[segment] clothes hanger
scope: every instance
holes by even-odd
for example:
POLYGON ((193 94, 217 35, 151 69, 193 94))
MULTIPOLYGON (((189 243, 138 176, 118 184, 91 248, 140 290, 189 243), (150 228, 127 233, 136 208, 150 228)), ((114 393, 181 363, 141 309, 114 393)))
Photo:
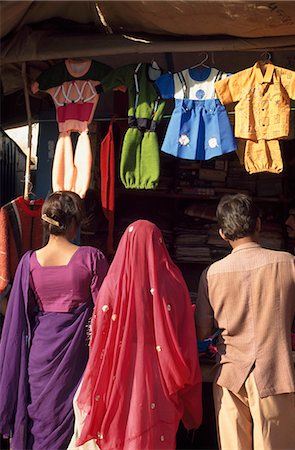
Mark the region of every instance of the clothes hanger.
POLYGON ((263 63, 266 64, 269 62, 271 62, 272 56, 270 52, 266 51, 265 50, 262 54, 261 52, 260 58, 263 63))
POLYGON ((153 59, 152 60, 148 68, 148 72, 150 80, 153 81, 157 80, 161 75, 162 74, 162 70, 159 66, 157 62, 153 59))
POLYGON ((154 69, 159 70, 161 70, 156 60, 154 59, 152 59, 151 63, 151 67, 154 69))
POLYGON ((206 68, 211 68, 208 65, 204 64, 209 58, 209 57, 208 53, 204 53, 205 55, 205 56, 202 61, 201 61, 195 65, 190 67, 190 69, 192 69, 202 66, 206 68))
POLYGON ((74 58, 65 58, 69 61, 76 63, 85 63, 89 61, 89 59, 81 57, 82 58, 76 57, 72 57, 74 58))
POLYGON ((29 179, 28 184, 28 191, 26 195, 24 194, 23 198, 24 198, 26 204, 33 207, 36 202, 38 204, 42 199, 39 198, 33 191, 33 184, 29 179))
POLYGON ((263 76, 265 75, 267 69, 267 65, 271 63, 271 53, 267 51, 264 51, 260 56, 260 61, 259 59, 258 64, 260 68, 260 70, 263 76))

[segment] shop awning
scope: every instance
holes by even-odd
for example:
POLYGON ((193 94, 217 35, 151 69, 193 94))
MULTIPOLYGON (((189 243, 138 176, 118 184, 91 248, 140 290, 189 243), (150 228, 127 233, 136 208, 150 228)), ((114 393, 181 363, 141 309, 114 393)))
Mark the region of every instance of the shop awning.
POLYGON ((293 1, 218 1, 214 0, 200 1, 170 1, 166 0, 158 1, 147 0, 137 1, 101 1, 71 1, 1 1, 1 37, 19 30, 26 25, 32 25, 44 21, 57 18, 72 21, 79 24, 92 24, 96 26, 98 32, 108 27, 109 32, 116 34, 124 34, 129 33, 174 36, 212 36, 220 35, 250 38, 259 37, 286 36, 294 35, 295 17, 295 7, 293 1))
POLYGON ((82 57, 102 58, 113 67, 121 64, 123 54, 127 57, 123 59, 128 63, 128 55, 158 54, 163 53, 231 51, 271 51, 277 49, 288 51, 295 51, 295 1, 289 1, 197 1, 159 1, 99 1, 95 2, 83 1, 0 1, 1 35, 1 51, 0 60, 1 68, 2 92, 7 96, 22 89, 21 63, 26 61, 29 78, 33 79, 52 62, 65 58, 82 57))

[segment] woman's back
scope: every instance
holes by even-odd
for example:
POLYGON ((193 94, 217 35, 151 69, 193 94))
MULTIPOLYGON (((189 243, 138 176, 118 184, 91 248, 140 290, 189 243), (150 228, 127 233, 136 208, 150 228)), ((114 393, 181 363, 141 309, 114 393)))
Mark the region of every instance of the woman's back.
POLYGON ((88 324, 99 289, 108 269, 107 260, 98 249, 91 247, 78 247, 72 243, 83 216, 82 211, 82 202, 78 195, 72 192, 55 192, 48 197, 42 208, 42 217, 45 232, 48 236, 48 244, 35 252, 25 254, 19 265, 9 299, 0 348, 0 384, 1 388, 0 405, 0 432, 12 435, 12 448, 17 449, 41 450, 66 448, 70 440, 73 423, 72 401, 88 359, 88 324))
POLYGON ((39 261, 38 252, 33 252, 30 259, 30 285, 40 309, 47 312, 67 312, 80 305, 87 302, 91 297, 95 300, 100 286, 106 271, 106 264, 104 256, 99 250, 89 246, 79 247, 75 246, 75 250, 70 258, 60 260, 68 262, 64 264, 43 265, 39 261), (100 282, 92 282, 93 276, 100 277, 98 267, 100 261, 102 266, 100 282))
POLYGON ((188 428, 199 426, 201 418, 201 382, 192 309, 188 291, 180 271, 171 260, 164 243, 160 230, 148 221, 140 220, 129 226, 122 237, 113 261, 98 297, 91 324, 90 358, 84 374, 80 392, 76 400, 76 406, 81 410, 81 418, 85 414, 82 424, 76 424, 76 444, 83 445, 91 439, 95 439, 102 450, 118 449, 123 450, 154 450, 175 448, 175 436, 181 417, 188 428))

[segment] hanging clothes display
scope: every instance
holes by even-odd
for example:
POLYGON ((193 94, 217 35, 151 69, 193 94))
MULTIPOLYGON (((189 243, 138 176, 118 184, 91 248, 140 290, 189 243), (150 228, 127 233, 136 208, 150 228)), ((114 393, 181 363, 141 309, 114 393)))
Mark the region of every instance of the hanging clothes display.
POLYGON ((153 83, 156 78, 162 74, 156 63, 149 64, 141 63, 136 65, 132 64, 114 70, 105 77, 102 82, 103 90, 107 91, 115 89, 128 90, 129 103, 128 114, 128 121, 129 127, 124 137, 120 162, 120 177, 122 182, 126 188, 149 189, 153 189, 157 187, 160 173, 159 150, 158 139, 156 131, 157 125, 162 117, 165 103, 159 97, 153 83))
POLYGON ((40 199, 32 201, 23 199, 25 197, 19 197, 5 205, 0 210, 0 294, 4 292, 11 283, 13 279, 17 266, 22 256, 27 250, 40 248, 43 242, 43 229, 41 219, 41 210, 44 200, 40 199))
POLYGON ((206 67, 200 67, 196 68, 191 68, 173 74, 169 73, 163 75, 154 82, 160 93, 162 98, 166 99, 175 98, 175 108, 173 111, 161 149, 164 152, 180 158, 191 160, 207 160, 220 155, 236 150, 236 145, 231 126, 225 108, 217 98, 214 89, 214 83, 219 80, 228 77, 228 74, 214 68, 206 67))
POLYGON ((53 66, 41 74, 32 86, 32 92, 45 91, 51 95, 56 108, 56 117, 59 128, 59 136, 55 151, 52 172, 52 185, 53 191, 62 190, 70 190, 76 192, 83 198, 89 186, 91 174, 92 155, 90 142, 88 134, 88 125, 92 120, 97 105, 100 90, 99 85, 102 78, 112 69, 108 66, 93 60, 74 60, 68 59, 63 62, 53 66), (77 143, 74 157, 70 135, 73 130, 80 133, 77 143))
POLYGON ((237 102, 235 109, 235 137, 247 140, 243 157, 246 170, 250 173, 267 172, 280 173, 283 169, 283 164, 278 139, 285 138, 289 135, 290 99, 295 99, 295 72, 287 69, 275 66, 269 61, 257 61, 253 67, 246 69, 216 83, 215 87, 218 97, 224 105, 237 102))

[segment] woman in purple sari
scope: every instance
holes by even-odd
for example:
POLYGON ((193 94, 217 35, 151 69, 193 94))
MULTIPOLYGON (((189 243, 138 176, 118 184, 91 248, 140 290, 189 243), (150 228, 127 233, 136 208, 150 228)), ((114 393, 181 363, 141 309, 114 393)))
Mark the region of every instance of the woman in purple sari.
POLYGON ((82 201, 77 194, 65 191, 52 193, 43 205, 42 214, 45 231, 49 236, 48 243, 38 251, 26 253, 18 266, 8 304, 0 347, 0 433, 12 437, 12 450, 61 450, 66 448, 73 432, 74 417, 72 407, 73 398, 86 365, 88 357, 87 326, 92 313, 93 305, 108 267, 106 259, 100 251, 92 247, 79 247, 71 243, 82 220, 82 201))

